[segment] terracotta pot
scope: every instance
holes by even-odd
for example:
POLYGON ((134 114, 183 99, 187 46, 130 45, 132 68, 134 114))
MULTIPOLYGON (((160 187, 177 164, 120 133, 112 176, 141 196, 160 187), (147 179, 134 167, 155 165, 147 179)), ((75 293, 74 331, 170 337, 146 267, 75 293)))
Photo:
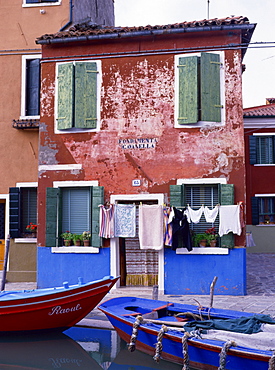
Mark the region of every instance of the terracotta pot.
POLYGON ((68 240, 64 239, 64 245, 66 246, 70 246, 71 244, 71 240, 68 240))
POLYGON ((205 240, 201 240, 199 243, 199 247, 206 247, 207 243, 207 241, 205 240))
POLYGON ((90 240, 83 240, 84 247, 85 246, 90 246, 90 240))
POLYGON ((81 240, 76 240, 74 243, 75 246, 81 246, 81 240))
POLYGON ((213 241, 210 241, 209 245, 210 243, 210 247, 216 247, 217 241, 215 240, 211 240, 213 241))

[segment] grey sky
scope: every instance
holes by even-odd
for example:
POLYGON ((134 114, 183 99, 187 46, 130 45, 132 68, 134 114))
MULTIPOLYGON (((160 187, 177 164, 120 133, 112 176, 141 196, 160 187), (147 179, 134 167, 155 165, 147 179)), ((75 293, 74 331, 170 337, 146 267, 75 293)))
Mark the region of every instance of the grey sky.
MULTIPOLYGON (((251 107, 265 104, 265 99, 275 97, 275 0, 209 0, 209 18, 221 18, 234 15, 248 17, 250 23, 258 23, 252 38, 252 42, 274 42, 273 47, 252 48, 247 51, 244 60, 246 66, 246 70, 243 75, 243 99, 244 107, 251 107)), ((116 26, 132 26, 165 24, 189 21, 199 20, 208 18, 208 0, 115 0, 115 12, 116 26)))

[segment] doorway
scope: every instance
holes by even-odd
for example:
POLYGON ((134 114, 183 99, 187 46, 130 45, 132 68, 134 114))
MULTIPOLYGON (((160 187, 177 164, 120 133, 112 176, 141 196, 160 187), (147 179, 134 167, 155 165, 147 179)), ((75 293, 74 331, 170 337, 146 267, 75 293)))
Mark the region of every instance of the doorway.
MULTIPOLYGON (((152 286, 157 284, 159 287, 159 291, 164 291, 164 250, 157 251, 153 250, 140 250, 139 246, 138 229, 137 230, 135 238, 115 238, 111 239, 110 247, 111 257, 111 275, 116 276, 120 275, 121 277, 120 281, 116 284, 116 288, 125 286, 138 287, 152 286)), ((137 209, 141 201, 144 204, 164 204, 164 194, 139 194, 137 195, 112 195, 110 200, 112 204, 136 204, 137 209)), ((137 211, 136 223, 138 228, 138 212, 137 211)))

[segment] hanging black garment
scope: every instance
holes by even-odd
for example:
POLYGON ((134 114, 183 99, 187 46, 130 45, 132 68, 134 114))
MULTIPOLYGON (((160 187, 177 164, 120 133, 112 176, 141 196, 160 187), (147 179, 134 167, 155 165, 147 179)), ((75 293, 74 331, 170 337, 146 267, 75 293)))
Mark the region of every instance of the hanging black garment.
POLYGON ((193 250, 192 249, 192 240, 188 221, 186 216, 184 213, 184 211, 173 207, 174 212, 174 216, 172 222, 171 221, 172 227, 172 250, 175 250, 180 247, 185 247, 189 251, 193 250))

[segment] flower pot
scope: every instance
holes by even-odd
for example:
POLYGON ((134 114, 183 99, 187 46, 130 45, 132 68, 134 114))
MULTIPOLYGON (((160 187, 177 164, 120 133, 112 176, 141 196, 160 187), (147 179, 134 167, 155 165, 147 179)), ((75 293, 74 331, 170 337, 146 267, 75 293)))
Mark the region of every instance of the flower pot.
POLYGON ((83 240, 84 247, 85 246, 90 246, 90 240, 83 240))
POLYGON ((207 243, 207 240, 201 240, 199 243, 199 247, 206 247, 207 243))
POLYGON ((81 240, 75 240, 74 243, 75 246, 81 246, 81 240))
POLYGON ((210 244, 210 247, 216 247, 217 241, 218 240, 211 240, 209 244, 210 244))
POLYGON ((70 246, 71 244, 71 240, 64 240, 64 245, 66 246, 70 246))

